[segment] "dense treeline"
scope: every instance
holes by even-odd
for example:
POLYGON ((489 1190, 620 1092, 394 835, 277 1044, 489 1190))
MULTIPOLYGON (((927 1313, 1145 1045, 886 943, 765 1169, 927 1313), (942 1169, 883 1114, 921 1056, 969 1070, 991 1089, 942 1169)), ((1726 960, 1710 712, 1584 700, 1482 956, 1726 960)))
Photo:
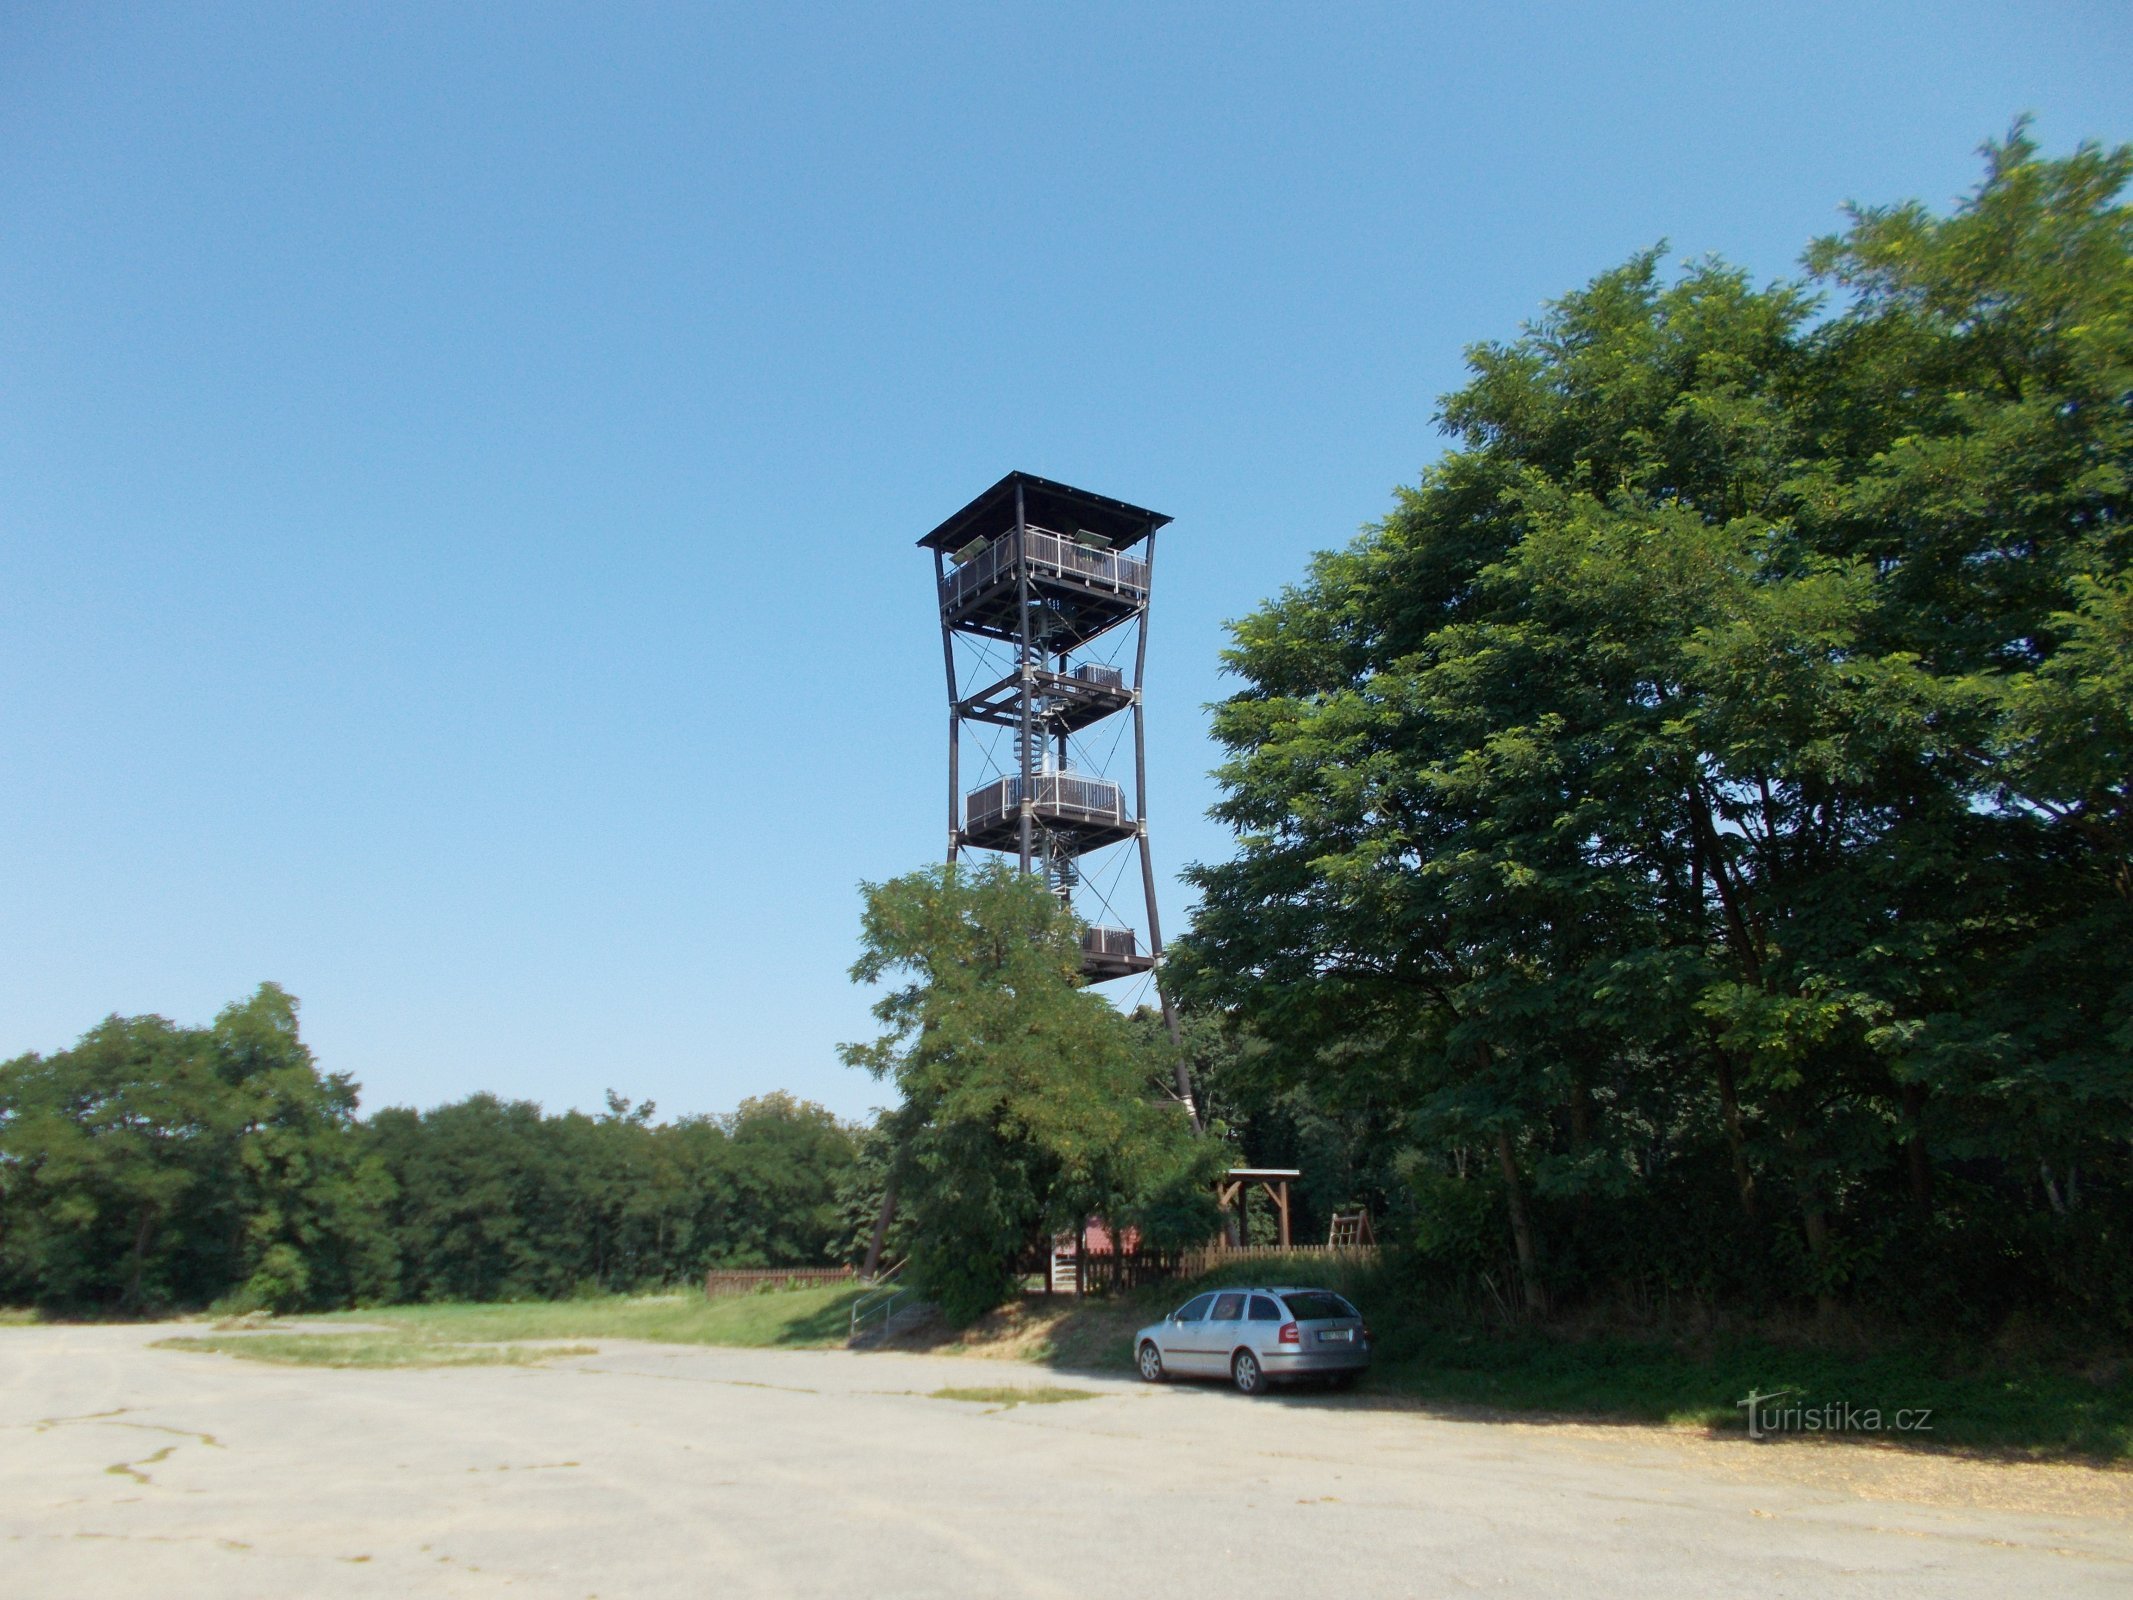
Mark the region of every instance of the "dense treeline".
POLYGON ((1195 870, 1205 900, 1182 960, 1192 993, 1231 1021, 1236 1047, 1209 1071, 1216 1099, 1279 1143, 1317 1143, 1347 1184, 1395 1210, 1427 1273, 1478 1298, 1492 1285, 1528 1314, 1614 1296, 1993 1323, 2018 1312, 2133 1329, 2133 214, 2122 202, 2133 152, 2090 148, 2048 161, 2018 131, 1955 214, 1866 209, 1808 253, 1809 282, 1763 286, 1710 261, 1665 282, 1653 251, 1566 297, 1520 338, 1470 352, 1471 382, 1443 404, 1454 446, 1379 526, 1238 627, 1228 662, 1245 686, 1217 710, 1236 860, 1195 870))
POLYGON ((886 984, 880 1037, 845 1056, 898 1088, 900 1108, 865 1135, 783 1096, 664 1126, 617 1097, 595 1118, 491 1098, 358 1119, 354 1085, 314 1067, 289 997, 270 985, 202 1030, 113 1017, 70 1051, 0 1065, 0 1299, 133 1306, 226 1299, 276 1308, 409 1298, 539 1296, 682 1281, 707 1266, 851 1259, 890 1187, 903 1193, 895 1250, 959 1318, 998 1302, 1030 1242, 1100 1212, 1163 1244, 1207 1236, 1211 1173, 1233 1157, 1304 1168, 1304 1224, 1357 1199, 1372 1205, 1423 1290, 1536 1318, 1575 1304, 1838 1311, 1976 1330, 2020 1316, 2133 1332, 2133 535, 2133 150, 2044 159, 2018 131, 1955 214, 1870 209, 1809 251, 1807 280, 1763 286, 1714 261, 1665 280, 1656 250, 1596 279, 1515 340, 1470 351, 1471 381, 1443 405, 1453 447, 1379 526, 1237 627, 1227 661, 1244 685, 1215 715, 1236 859, 1192 871, 1204 899, 1172 962, 1206 1140, 1172 1102, 1167 1038, 1079 989, 1076 930, 1035 878, 937 870, 869 887, 858 980, 886 984))
POLYGON ((220 1303, 283 1310, 405 1300, 532 1298, 687 1282, 708 1267, 819 1264, 847 1250, 859 1215, 870 1215, 858 1134, 818 1107, 777 1094, 745 1102, 735 1114, 654 1123, 654 1108, 610 1095, 605 1115, 545 1114, 534 1104, 481 1094, 425 1112, 390 1108, 359 1120, 356 1086, 343 1075, 320 1072, 299 1035, 296 1000, 271 983, 203 1028, 180 1028, 158 1017, 107 1019, 70 1050, 0 1063, 0 1302, 133 1308, 220 1303))

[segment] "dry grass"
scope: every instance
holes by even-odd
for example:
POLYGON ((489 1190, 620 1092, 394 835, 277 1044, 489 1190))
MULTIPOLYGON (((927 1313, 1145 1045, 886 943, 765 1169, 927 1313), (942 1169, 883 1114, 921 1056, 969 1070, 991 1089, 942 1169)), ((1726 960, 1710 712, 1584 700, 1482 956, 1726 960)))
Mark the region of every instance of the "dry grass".
POLYGON ((562 1357, 596 1354, 596 1347, 588 1345, 558 1345, 472 1344, 430 1339, 396 1331, 380 1333, 323 1334, 257 1333, 175 1337, 156 1341, 154 1348, 223 1355, 280 1365, 366 1369, 489 1366, 531 1366, 562 1357))
POLYGON ((985 1386, 981 1387, 947 1387, 930 1392, 927 1398, 987 1404, 1004 1409, 1020 1404, 1053 1404, 1100 1398, 1095 1391, 1053 1386, 985 1386))
POLYGON ((848 1333, 850 1305, 859 1292, 847 1285, 793 1290, 775 1290, 709 1300, 696 1291, 646 1296, 609 1296, 578 1300, 492 1304, 449 1303, 383 1307, 336 1315, 352 1322, 389 1325, 414 1337, 493 1343, 518 1340, 610 1338, 669 1343, 768 1348, 822 1348, 842 1346, 848 1333))
POLYGON ((964 1329, 955 1330, 936 1320, 921 1322, 884 1342, 882 1348, 1044 1363, 1059 1368, 1098 1371, 1127 1371, 1131 1365, 1131 1335, 1155 1314, 1130 1300, 1115 1303, 1029 1296, 995 1310, 964 1329))

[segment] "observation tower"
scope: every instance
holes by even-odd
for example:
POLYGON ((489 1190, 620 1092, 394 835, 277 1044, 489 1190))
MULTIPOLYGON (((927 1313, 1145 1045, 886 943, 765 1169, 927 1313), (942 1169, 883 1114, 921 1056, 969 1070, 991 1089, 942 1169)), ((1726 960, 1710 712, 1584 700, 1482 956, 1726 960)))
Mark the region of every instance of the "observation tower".
POLYGON ((918 541, 934 555, 949 704, 947 860, 970 848, 1013 854, 1023 870, 1041 872, 1064 904, 1089 904, 1082 954, 1084 980, 1093 984, 1150 972, 1162 952, 1146 814, 1146 771, 1142 692, 1155 532, 1172 519, 1163 514, 1020 472, 1011 472, 918 541), (1114 902, 1131 898, 1126 879, 1137 857, 1147 948, 1114 902), (1132 794, 1111 775, 1131 730, 1132 794))

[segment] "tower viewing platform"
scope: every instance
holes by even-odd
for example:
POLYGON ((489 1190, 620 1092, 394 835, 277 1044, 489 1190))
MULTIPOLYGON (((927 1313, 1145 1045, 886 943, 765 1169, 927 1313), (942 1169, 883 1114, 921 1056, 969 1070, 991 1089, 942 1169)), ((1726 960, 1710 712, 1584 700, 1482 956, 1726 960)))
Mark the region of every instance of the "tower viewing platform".
POLYGON ((1071 650, 1144 612, 1149 594, 1150 562, 1133 551, 1170 519, 1162 514, 1022 473, 1011 473, 918 541, 944 558, 938 586, 943 626, 1005 642, 1034 645, 1054 653, 1071 650))
MULTIPOLYGON (((1124 684, 1123 673, 1117 667, 1085 662, 1064 673, 1036 667, 1030 673, 1034 716, 1053 732, 1076 732, 1131 706, 1135 692, 1124 684)), ((1019 674, 1010 674, 956 703, 956 711, 965 719, 1008 728, 1019 727, 1022 709, 1022 681, 1019 674)))
POLYGON ((1154 956, 1137 948, 1137 937, 1133 929, 1091 924, 1084 928, 1081 939, 1083 970, 1090 982, 1101 982, 1149 971, 1155 964, 1154 956))
MULTIPOLYGON (((1078 854, 1135 838, 1137 829, 1126 810, 1122 789, 1114 782, 1069 771, 1032 773, 1028 787, 1033 822, 1078 854)), ((968 794, 962 840, 968 846, 1006 851, 1018 849, 1024 783, 1020 774, 1009 774, 968 794)))
POLYGON ((1148 595, 1148 563, 1033 525, 1019 534, 1012 532, 964 547, 960 563, 952 566, 940 584, 943 620, 950 626, 1003 641, 1020 640, 1024 582, 1030 596, 1032 636, 1048 650, 1073 649, 1138 614, 1148 595))

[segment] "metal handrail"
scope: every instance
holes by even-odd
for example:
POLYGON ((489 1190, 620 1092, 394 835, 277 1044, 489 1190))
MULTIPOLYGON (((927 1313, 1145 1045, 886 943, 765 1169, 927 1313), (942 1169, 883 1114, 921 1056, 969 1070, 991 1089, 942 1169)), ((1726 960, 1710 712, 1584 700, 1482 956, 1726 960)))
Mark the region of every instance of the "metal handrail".
MULTIPOLYGON (((1074 812, 1082 819, 1122 824, 1126 819, 1122 788, 1111 781, 1070 772, 1032 773, 1031 803, 1052 812, 1074 812)), ((1008 774, 966 796, 967 827, 976 830, 1016 809, 1022 800, 1022 780, 1020 774, 1008 774)))
MULTIPOLYGON (((1030 526, 1026 531, 1028 559, 1032 567, 1044 567, 1122 593, 1145 597, 1150 583, 1147 562, 1114 552, 1089 548, 1048 530, 1030 526)), ((1012 533, 994 542, 985 550, 949 572, 940 582, 943 607, 953 609, 970 593, 987 587, 1004 571, 1011 571, 1022 556, 1023 542, 1012 533)))
POLYGON ((867 1320, 877 1311, 881 1312, 884 1327, 893 1316, 896 1305, 910 1292, 900 1286, 886 1286, 870 1291, 854 1302, 851 1313, 848 1339, 856 1338, 867 1320))
POLYGON ((1084 950, 1096 954, 1130 956, 1136 955, 1137 936, 1134 930, 1090 923, 1085 927, 1081 941, 1084 950))
POLYGON ((891 1281, 899 1275, 909 1260, 908 1256, 875 1275, 868 1290, 855 1299, 851 1309, 849 1337, 856 1337, 864 1321, 878 1309, 888 1308, 883 1321, 894 1315, 893 1306, 907 1291, 900 1286, 892 1286, 891 1281))

